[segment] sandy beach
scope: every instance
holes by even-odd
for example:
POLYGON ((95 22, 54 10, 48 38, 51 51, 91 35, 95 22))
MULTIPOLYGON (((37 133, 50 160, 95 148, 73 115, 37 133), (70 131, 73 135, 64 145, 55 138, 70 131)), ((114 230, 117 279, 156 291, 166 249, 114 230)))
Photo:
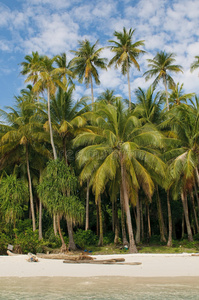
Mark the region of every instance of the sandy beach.
POLYGON ((139 262, 142 264, 138 265, 123 265, 83 264, 67 264, 63 263, 63 260, 53 259, 43 259, 39 258, 39 262, 27 262, 28 257, 27 255, 7 256, 0 256, 0 277, 75 277, 77 278, 90 277, 109 276, 141 278, 150 278, 154 277, 158 278, 171 277, 169 278, 180 277, 194 277, 199 281, 199 256, 191 256, 191 254, 182 253, 184 254, 136 254, 114 255, 101 255, 93 256, 97 259, 124 258, 126 263, 139 262))

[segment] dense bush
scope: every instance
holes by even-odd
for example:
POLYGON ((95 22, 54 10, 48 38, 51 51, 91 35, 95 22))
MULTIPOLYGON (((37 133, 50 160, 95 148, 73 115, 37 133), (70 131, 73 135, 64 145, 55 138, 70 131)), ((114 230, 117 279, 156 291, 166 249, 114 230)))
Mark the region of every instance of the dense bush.
POLYGON ((79 245, 81 248, 85 248, 87 246, 93 245, 93 246, 97 244, 98 238, 94 233, 90 230, 85 231, 81 229, 79 229, 75 232, 74 237, 75 243, 79 245))

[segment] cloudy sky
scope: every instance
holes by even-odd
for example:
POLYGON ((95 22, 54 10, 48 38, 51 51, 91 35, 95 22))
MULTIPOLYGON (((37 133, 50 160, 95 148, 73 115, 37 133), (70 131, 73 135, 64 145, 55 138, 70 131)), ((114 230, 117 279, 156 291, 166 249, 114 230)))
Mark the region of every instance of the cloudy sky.
MULTIPOLYGON (((184 83, 184 92, 194 92, 199 93, 199 79, 197 71, 190 73, 189 69, 195 55, 199 55, 199 0, 98 0, 94 1, 86 0, 2 0, 0 4, 0 108, 14 104, 14 95, 19 95, 20 89, 24 87, 24 78, 20 75, 20 62, 24 61, 24 56, 34 51, 52 56, 66 51, 68 61, 73 57, 69 50, 77 49, 78 41, 88 38, 92 44, 99 38, 99 46, 108 46, 108 40, 113 38, 113 31, 121 31, 123 27, 136 29, 133 40, 145 40, 145 53, 139 60, 141 71, 139 72, 132 68, 130 76, 131 77, 132 95, 136 87, 148 88, 149 84, 141 75, 147 70, 147 63, 146 59, 154 57, 157 51, 162 50, 176 53, 176 63, 183 66, 184 73, 173 77, 176 82, 184 83)), ((96 96, 107 88, 115 89, 117 93, 128 98, 127 80, 121 76, 121 72, 113 67, 107 71, 100 72, 101 85, 96 87, 94 91, 96 96)), ((78 85, 76 91, 77 98, 90 93, 84 85, 78 85)), ((103 53, 103 57, 111 58, 112 54, 107 48, 103 53)))

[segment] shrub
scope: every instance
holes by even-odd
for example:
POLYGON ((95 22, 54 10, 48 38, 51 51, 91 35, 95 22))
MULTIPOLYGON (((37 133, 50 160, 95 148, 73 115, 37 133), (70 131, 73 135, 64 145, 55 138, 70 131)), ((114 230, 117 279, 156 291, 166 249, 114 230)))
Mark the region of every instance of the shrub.
POLYGON ((85 248, 87 246, 93 245, 93 246, 97 244, 98 238, 91 230, 87 230, 87 231, 80 229, 79 229, 75 232, 74 237, 75 243, 78 244, 81 248, 85 248))

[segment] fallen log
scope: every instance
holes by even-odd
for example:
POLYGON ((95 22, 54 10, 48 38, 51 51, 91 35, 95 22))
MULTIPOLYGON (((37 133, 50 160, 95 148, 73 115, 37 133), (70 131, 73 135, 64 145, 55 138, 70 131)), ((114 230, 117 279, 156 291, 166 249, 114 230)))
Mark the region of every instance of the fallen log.
POLYGON ((199 256, 199 253, 194 253, 192 254, 190 255, 192 256, 199 256))
POLYGON ((92 260, 96 259, 92 257, 87 255, 78 255, 74 256, 70 255, 72 256, 65 254, 47 254, 37 253, 37 257, 47 259, 61 259, 74 261, 81 260, 92 260))
POLYGON ((80 260, 74 261, 68 260, 64 260, 63 263, 76 264, 106 264, 113 265, 111 264, 124 265, 140 265, 143 263, 139 262, 132 262, 128 263, 124 262, 119 262, 112 260, 102 260, 88 261, 90 260, 86 261, 87 260, 81 261, 80 260))

